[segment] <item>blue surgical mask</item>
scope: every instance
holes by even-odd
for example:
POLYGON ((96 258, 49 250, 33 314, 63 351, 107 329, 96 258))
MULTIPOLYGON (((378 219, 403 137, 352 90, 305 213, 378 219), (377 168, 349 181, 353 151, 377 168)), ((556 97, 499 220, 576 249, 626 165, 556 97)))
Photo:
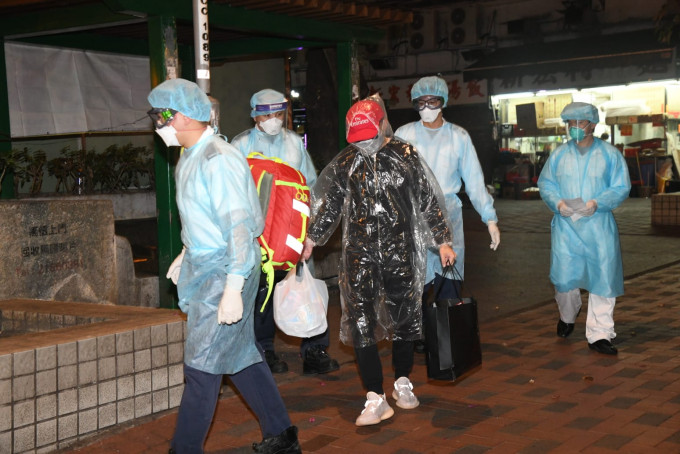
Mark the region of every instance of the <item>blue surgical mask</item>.
POLYGON ((574 126, 570 126, 572 127, 569 127, 569 133, 570 137, 578 142, 579 142, 583 141, 586 135, 585 129, 574 126))

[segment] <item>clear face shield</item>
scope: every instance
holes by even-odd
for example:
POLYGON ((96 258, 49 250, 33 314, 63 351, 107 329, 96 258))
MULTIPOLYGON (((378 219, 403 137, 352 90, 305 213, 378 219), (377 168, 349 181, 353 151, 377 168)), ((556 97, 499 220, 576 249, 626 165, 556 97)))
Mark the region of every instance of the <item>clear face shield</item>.
POLYGON ((254 119, 258 128, 267 134, 273 136, 278 135, 281 131, 285 131, 288 126, 288 102, 282 102, 282 103, 258 105, 254 108, 257 114, 254 119))
POLYGON ((568 120, 567 125, 567 132, 569 136, 577 142, 583 141, 588 135, 592 135, 592 128, 588 128, 591 122, 587 120, 568 120))

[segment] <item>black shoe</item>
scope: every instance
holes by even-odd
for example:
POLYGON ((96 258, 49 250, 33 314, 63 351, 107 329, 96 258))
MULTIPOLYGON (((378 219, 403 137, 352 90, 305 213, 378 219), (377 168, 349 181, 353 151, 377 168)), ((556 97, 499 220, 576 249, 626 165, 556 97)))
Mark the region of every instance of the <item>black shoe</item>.
POLYGON ((609 340, 605 339, 601 339, 593 343, 588 344, 589 348, 599 353, 609 355, 617 355, 618 351, 612 344, 609 340))
POLYGON ((330 357, 323 346, 318 345, 306 349, 305 356, 303 363, 303 375, 325 374, 339 369, 339 365, 338 362, 330 357))
POLYGON ((278 358, 274 351, 270 350, 265 350, 265 358, 267 363, 272 373, 284 373, 288 371, 288 366, 286 362, 278 358))
POLYGON ((255 453, 268 454, 301 454, 302 452, 297 436, 298 430, 296 426, 291 426, 280 434, 276 436, 263 439, 261 443, 253 443, 252 448, 255 453))
POLYGON ((417 353, 421 354, 425 353, 426 349, 424 340, 418 340, 414 341, 414 352, 417 353))
POLYGON ((177 453, 173 450, 175 449, 170 448, 168 454, 175 454, 177 453))
POLYGON ((572 332, 573 332, 575 323, 567 323, 563 322, 561 319, 558 321, 557 328, 557 335, 564 338, 568 337, 572 332))

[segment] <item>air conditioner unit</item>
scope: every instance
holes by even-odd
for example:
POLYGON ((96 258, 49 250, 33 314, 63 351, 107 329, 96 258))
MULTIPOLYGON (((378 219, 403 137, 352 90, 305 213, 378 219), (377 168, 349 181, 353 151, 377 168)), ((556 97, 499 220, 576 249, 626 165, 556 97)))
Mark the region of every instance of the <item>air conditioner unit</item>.
POLYGON ((408 39, 407 30, 402 26, 395 25, 388 28, 386 35, 382 40, 376 43, 366 44, 366 50, 367 56, 370 58, 392 56, 406 53, 408 46, 408 39))
POLYGON ((450 9, 449 15, 449 39, 450 47, 459 48, 478 44, 478 15, 476 6, 469 6, 465 7, 454 7, 450 9))
POLYGON ((414 13, 412 22, 408 27, 408 43, 410 52, 416 52, 430 51, 437 48, 435 41, 435 21, 436 12, 432 10, 422 10, 414 13))

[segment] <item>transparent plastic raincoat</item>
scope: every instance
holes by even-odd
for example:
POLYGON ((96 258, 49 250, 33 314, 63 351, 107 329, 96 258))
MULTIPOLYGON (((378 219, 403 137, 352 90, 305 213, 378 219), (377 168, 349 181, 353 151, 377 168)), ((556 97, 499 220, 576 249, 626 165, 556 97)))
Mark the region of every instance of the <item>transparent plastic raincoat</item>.
MULTIPOLYGON (((343 249, 339 278, 342 307, 340 338, 343 343, 358 348, 370 346, 383 339, 402 340, 416 340, 422 337, 421 297, 424 282, 425 248, 451 244, 451 231, 446 219, 446 213, 438 198, 439 188, 429 170, 411 145, 393 138, 372 155, 351 144, 341 151, 321 173, 313 190, 312 217, 307 236, 318 245, 324 245, 342 219, 343 221, 343 249)), ((385 138, 392 134, 386 117, 384 123, 385 138)))
POLYGON ((618 231, 612 211, 628 197, 631 186, 626 162, 619 150, 602 140, 594 138, 594 142, 585 154, 581 154, 574 140, 558 147, 549 157, 538 180, 538 185, 542 199, 555 214, 551 223, 551 264, 550 277, 558 292, 565 292, 577 288, 585 289, 596 295, 609 298, 623 295, 623 273, 618 231), (597 203, 597 210, 592 216, 579 218, 575 223, 570 217, 562 217, 557 209, 558 201, 579 198, 586 202, 594 199, 597 203))
MULTIPOLYGON (((457 255, 455 265, 456 270, 464 277, 464 256, 465 250, 462 211, 462 203, 457 194, 465 182, 465 191, 473 205, 485 224, 490 221, 498 221, 492 198, 487 191, 482 170, 470 137, 466 130, 445 120, 443 125, 436 129, 428 129, 419 121, 407 124, 397 129, 395 136, 411 143, 426 162, 436 177, 444 196, 449 219, 453 227, 453 248, 457 255)), ((431 282, 437 274, 443 273, 438 251, 428 250, 426 283, 431 282)))
POLYGON ((181 240, 187 249, 177 284, 181 310, 187 313, 188 335, 185 345, 185 364, 211 374, 233 374, 261 360, 254 337, 253 319, 255 294, 259 281, 260 250, 256 239, 263 231, 264 223, 257 194, 248 165, 242 154, 210 129, 207 129, 197 144, 183 151, 175 172, 178 207, 182 224, 181 240), (227 274, 241 275, 246 278, 242 294, 243 306, 243 317, 239 322, 229 325, 217 323, 217 308, 225 288, 227 274))

